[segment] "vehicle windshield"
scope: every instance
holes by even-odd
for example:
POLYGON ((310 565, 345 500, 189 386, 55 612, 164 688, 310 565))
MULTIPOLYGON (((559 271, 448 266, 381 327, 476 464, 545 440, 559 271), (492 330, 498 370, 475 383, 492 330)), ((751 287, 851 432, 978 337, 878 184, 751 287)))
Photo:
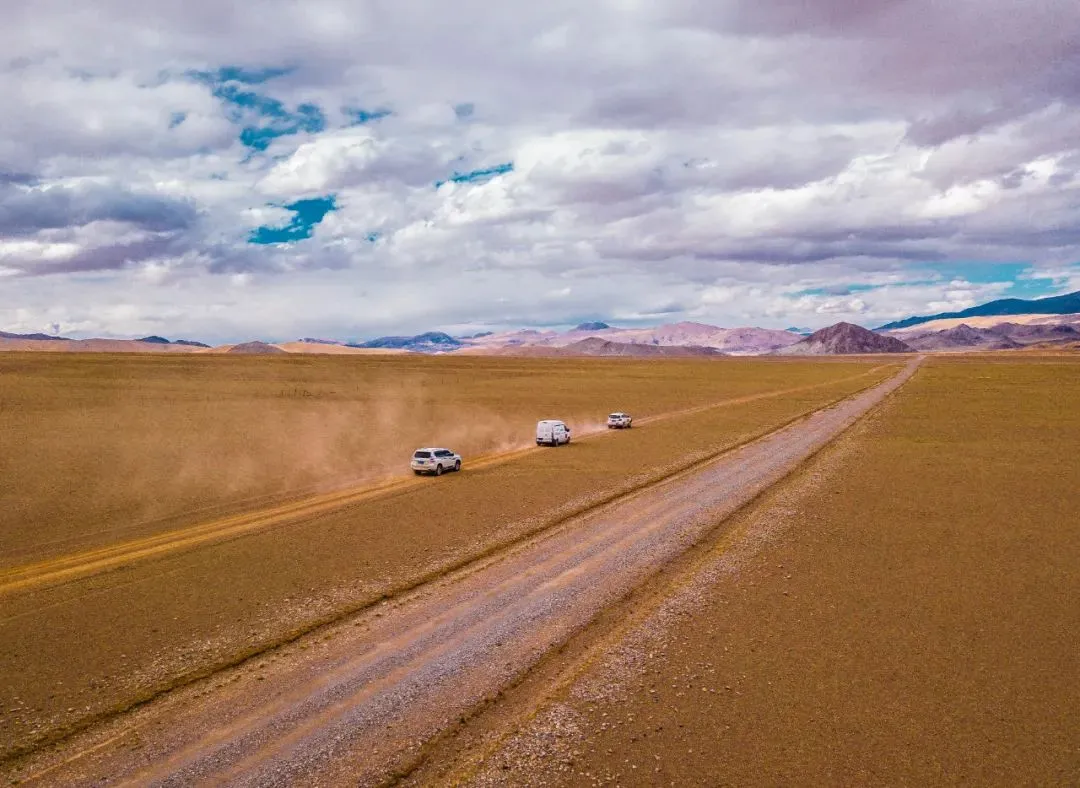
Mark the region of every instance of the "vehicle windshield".
POLYGON ((426 459, 431 457, 431 453, 427 451, 416 451, 413 456, 414 458, 419 459, 426 459))

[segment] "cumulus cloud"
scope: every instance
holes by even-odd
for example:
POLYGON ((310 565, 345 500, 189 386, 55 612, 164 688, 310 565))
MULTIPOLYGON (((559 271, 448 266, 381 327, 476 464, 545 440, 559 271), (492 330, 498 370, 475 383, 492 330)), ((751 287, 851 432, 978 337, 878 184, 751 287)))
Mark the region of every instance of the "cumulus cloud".
POLYGON ((42 0, 11 8, 0 38, 0 327, 36 330, 55 324, 78 334, 177 333, 222 340, 316 334, 349 338, 424 329, 568 324, 595 317, 637 323, 682 319, 815 327, 839 318, 874 323, 916 312, 961 308, 998 295, 1052 293, 1075 285, 1080 254, 1079 17, 1071 0, 1019 5, 1011 0, 810 0, 637 3, 617 0, 520 5, 266 0, 257 10, 208 0, 161 4, 106 0, 82 10, 63 0, 42 0), (963 265, 983 264, 972 278, 963 265))

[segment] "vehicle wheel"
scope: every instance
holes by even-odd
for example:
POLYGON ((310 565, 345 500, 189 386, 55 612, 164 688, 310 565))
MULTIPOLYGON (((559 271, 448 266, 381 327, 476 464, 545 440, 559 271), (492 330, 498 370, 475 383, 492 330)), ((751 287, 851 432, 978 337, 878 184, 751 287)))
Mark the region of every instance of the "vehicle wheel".
POLYGON ((456 461, 454 467, 454 471, 458 473, 461 469, 461 463, 460 461, 456 461))
POLYGON ((440 464, 436 466, 435 473, 436 476, 441 476, 443 472, 443 466, 440 464))
POLYGON ((419 470, 414 470, 414 474, 417 476, 423 475, 421 474, 423 473, 419 470))

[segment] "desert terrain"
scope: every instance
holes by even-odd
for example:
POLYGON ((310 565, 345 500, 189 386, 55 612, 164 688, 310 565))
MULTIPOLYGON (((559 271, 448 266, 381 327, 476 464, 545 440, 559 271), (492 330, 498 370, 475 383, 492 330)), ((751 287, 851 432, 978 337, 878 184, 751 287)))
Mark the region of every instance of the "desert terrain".
POLYGON ((1075 356, 1030 353, 929 358, 909 354, 813 359, 622 359, 376 356, 0 356, 0 425, 25 451, 4 455, 6 487, 0 630, 2 772, 15 782, 73 784, 223 781, 232 784, 740 784, 890 782, 1069 782, 1080 774, 1074 734, 1080 723, 1080 668, 1068 633, 1076 630, 1078 483, 1080 368, 1075 356), (465 472, 438 479, 414 479, 404 464, 418 445, 448 445, 466 456, 465 472), (564 417, 575 430, 572 445, 551 450, 531 445, 536 418, 564 417), (601 419, 614 408, 635 413, 635 429, 610 434, 601 419), (187 459, 186 476, 168 473, 187 459))
POLYGON ((1073 785, 1080 779, 1080 661, 1074 639, 1080 625, 1080 463, 1080 366, 1074 358, 1031 361, 985 357, 929 361, 895 397, 684 557, 609 615, 606 633, 585 638, 533 680, 545 690, 522 686, 495 712, 469 722, 442 750, 454 753, 414 774, 410 784, 440 781, 471 785, 774 785, 885 784, 1073 785))
POLYGON ((4 454, 0 644, 3 708, 0 735, 6 754, 22 752, 272 647, 488 554, 581 510, 744 441, 876 382, 897 367, 892 360, 796 362, 734 360, 545 360, 421 357, 10 354, 0 360, 0 422, 7 445, 20 447, 4 454), (446 444, 466 456, 465 473, 436 481, 411 477, 406 464, 414 447, 446 444), (551 454, 532 445, 535 420, 557 414, 574 427, 574 444, 551 454), (601 425, 614 407, 632 411, 638 423, 617 442, 601 425))

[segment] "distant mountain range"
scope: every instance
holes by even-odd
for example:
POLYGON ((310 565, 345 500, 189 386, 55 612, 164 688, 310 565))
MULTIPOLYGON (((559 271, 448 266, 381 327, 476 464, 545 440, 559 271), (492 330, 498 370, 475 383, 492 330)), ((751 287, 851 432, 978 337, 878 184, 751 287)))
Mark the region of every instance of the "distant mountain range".
POLYGON ((560 357, 564 356, 585 357, 681 358, 726 356, 725 353, 715 348, 698 346, 635 344, 609 341, 598 337, 590 337, 562 346, 546 345, 507 346, 500 348, 487 349, 485 355, 507 355, 537 357, 560 357))
POLYGON ((0 338, 7 339, 17 339, 47 341, 72 341, 67 338, 39 333, 22 334, 0 331, 0 338))
MULTIPOLYGON (((575 346, 583 340, 593 338, 600 339, 612 345, 699 348, 718 351, 726 354, 755 355, 797 342, 802 337, 794 332, 749 327, 728 329, 701 323, 685 322, 646 328, 617 328, 603 322, 596 321, 582 323, 567 331, 525 329, 503 332, 484 332, 458 337, 435 331, 412 336, 386 336, 359 343, 334 343, 328 340, 306 339, 301 341, 322 344, 334 344, 363 349, 393 349, 429 353, 440 353, 460 351, 471 353, 500 353, 509 348, 559 348, 575 346)), ((595 344, 578 347, 582 353, 594 354, 595 344)), ((634 353, 631 355, 656 355, 645 353, 634 353)), ((607 354, 615 354, 610 347, 607 354)), ((541 355, 531 351, 528 355, 541 355)))
POLYGON ((153 335, 133 341, 157 344, 170 344, 202 348, 208 348, 212 346, 197 341, 181 339, 172 341, 160 336, 153 335))
POLYGON ((421 352, 434 352, 455 350, 464 346, 465 342, 442 332, 433 331, 413 336, 387 336, 360 343, 346 343, 347 347, 366 348, 370 349, 379 348, 402 349, 421 352))
POLYGON ((1034 300, 1003 299, 956 312, 909 318, 873 330, 843 322, 812 333, 797 327, 782 330, 747 327, 727 328, 687 321, 644 328, 620 328, 601 321, 584 322, 567 331, 526 329, 498 332, 487 331, 456 337, 438 330, 411 336, 387 336, 355 343, 308 337, 293 342, 273 343, 255 341, 214 347, 188 339, 172 340, 156 335, 129 340, 95 338, 78 340, 41 333, 20 334, 0 331, 0 350, 28 350, 62 352, 183 352, 279 354, 283 353, 372 354, 413 352, 543 356, 610 356, 821 355, 894 352, 939 352, 973 350, 1009 350, 1035 345, 1067 348, 1080 342, 1080 292, 1034 300))
POLYGON ((549 347, 554 348, 571 346, 585 339, 596 338, 610 343, 637 346, 707 348, 731 355, 756 355, 799 342, 801 335, 788 331, 751 327, 725 328, 694 322, 682 322, 646 328, 618 328, 605 323, 594 322, 581 324, 565 332, 529 329, 488 334, 461 340, 465 343, 464 352, 478 353, 500 351, 505 348, 549 347))
POLYGON ((103 339, 85 340, 75 340, 65 337, 50 335, 42 333, 31 333, 23 334, 0 331, 0 339, 19 340, 46 341, 75 342, 127 342, 144 343, 154 345, 175 345, 202 348, 209 348, 210 346, 201 342, 183 339, 171 341, 163 337, 154 335, 132 340, 107 340, 103 339))
POLYGON ((911 317, 881 326, 875 330, 884 331, 903 329, 937 320, 973 317, 1023 315, 1032 314, 1069 314, 1080 313, 1080 290, 1068 294, 1038 299, 1028 300, 1012 298, 996 300, 961 311, 927 316, 911 317))
POLYGON ((1057 345, 1080 341, 1080 320, 1076 323, 1045 323, 1039 324, 1007 322, 997 323, 991 327, 978 327, 963 323, 952 327, 935 330, 920 331, 917 326, 894 334, 916 350, 933 352, 975 350, 999 350, 1016 349, 1033 345, 1057 345))
POLYGON ((980 329, 964 324, 956 327, 909 337, 905 340, 908 345, 917 350, 926 351, 967 350, 990 350, 1015 349, 1023 346, 992 329, 980 329))

